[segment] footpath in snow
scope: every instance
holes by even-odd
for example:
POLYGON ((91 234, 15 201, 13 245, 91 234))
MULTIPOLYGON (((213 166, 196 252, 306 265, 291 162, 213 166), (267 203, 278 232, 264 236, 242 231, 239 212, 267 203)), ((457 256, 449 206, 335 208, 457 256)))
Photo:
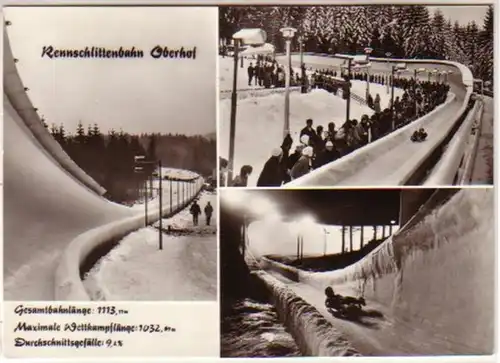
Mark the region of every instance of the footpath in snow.
POLYGON ((213 193, 201 193, 198 202, 202 210, 209 201, 214 209, 211 225, 206 227, 204 214, 200 215, 199 226, 194 226, 189 211, 190 205, 171 218, 163 220, 163 229, 171 228, 181 232, 163 233, 163 250, 159 251, 159 233, 157 228, 151 227, 141 229, 127 236, 112 250, 96 264, 88 274, 84 282, 86 288, 93 300, 128 300, 171 301, 217 300, 217 238, 216 234, 217 216, 217 195, 213 193))

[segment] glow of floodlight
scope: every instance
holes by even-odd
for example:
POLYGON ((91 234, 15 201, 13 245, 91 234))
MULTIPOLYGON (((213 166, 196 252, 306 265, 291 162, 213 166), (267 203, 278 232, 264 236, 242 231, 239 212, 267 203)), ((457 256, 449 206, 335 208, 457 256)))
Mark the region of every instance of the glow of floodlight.
POLYGON ((235 206, 239 206, 243 204, 243 203, 246 199, 246 194, 244 191, 235 189, 226 189, 221 195, 221 197, 224 201, 230 205, 235 206))
POLYGON ((309 226, 315 224, 316 224, 316 222, 314 218, 310 215, 303 215, 299 220, 300 225, 303 226, 309 226))
POLYGON ((259 196, 260 197, 254 196, 253 195, 249 205, 249 206, 253 213, 260 214, 260 215, 265 214, 269 214, 275 212, 276 209, 274 205, 271 201, 266 198, 259 196))

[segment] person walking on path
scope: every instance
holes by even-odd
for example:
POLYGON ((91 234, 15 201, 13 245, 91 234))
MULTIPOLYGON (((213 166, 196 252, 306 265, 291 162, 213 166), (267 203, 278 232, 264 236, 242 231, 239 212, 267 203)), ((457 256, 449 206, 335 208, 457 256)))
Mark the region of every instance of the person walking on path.
POLYGON ((198 224, 198 218, 201 213, 201 209, 197 202, 198 201, 194 201, 190 209, 190 213, 192 214, 193 218, 193 223, 196 227, 198 224))
POLYGON ((207 202, 207 204, 204 209, 204 211, 206 218, 206 225, 209 226, 210 224, 211 219, 213 212, 213 208, 210 202, 207 202))

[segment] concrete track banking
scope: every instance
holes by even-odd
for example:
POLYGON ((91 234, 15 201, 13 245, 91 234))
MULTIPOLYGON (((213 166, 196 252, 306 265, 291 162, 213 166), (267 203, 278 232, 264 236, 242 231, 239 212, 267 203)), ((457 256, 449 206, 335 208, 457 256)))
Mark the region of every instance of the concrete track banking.
MULTIPOLYGON (((300 186, 362 185, 398 185, 407 183, 400 175, 407 175, 409 170, 422 161, 422 157, 428 152, 430 144, 439 140, 445 135, 445 130, 451 127, 464 103, 467 91, 462 81, 462 76, 458 68, 448 65, 429 63, 407 63, 408 71, 406 76, 412 76, 415 68, 434 68, 440 70, 450 70, 454 73, 447 77, 450 85, 450 92, 456 96, 450 103, 436 111, 432 117, 432 122, 428 123, 426 127, 430 138, 424 143, 401 142, 386 148, 375 156, 371 153, 362 153, 362 148, 350 155, 352 161, 346 172, 339 175, 338 169, 339 163, 346 163, 341 159, 288 184, 289 187, 300 186)), ((317 69, 332 68, 338 69, 344 61, 343 59, 311 55, 304 55, 305 66, 317 69)), ((385 74, 390 72, 391 63, 372 61, 371 74, 385 74)), ((299 55, 292 55, 292 63, 295 67, 301 63, 299 55)), ((420 75, 419 79, 426 80, 428 76, 420 75)), ((279 62, 284 62, 284 58, 280 58, 279 62)), ((409 128, 418 126, 410 125, 409 128)))

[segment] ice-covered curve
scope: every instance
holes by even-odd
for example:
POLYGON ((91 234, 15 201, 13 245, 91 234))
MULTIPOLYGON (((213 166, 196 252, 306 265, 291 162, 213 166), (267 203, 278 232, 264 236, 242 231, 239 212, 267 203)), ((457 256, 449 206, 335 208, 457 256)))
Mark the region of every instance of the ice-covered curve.
MULTIPOLYGON (((371 58, 373 73, 390 73, 390 66, 396 62, 405 62, 410 71, 422 67, 431 67, 439 70, 454 71, 448 76, 451 92, 456 97, 432 116, 434 123, 430 122, 429 117, 424 117, 425 126, 430 130, 429 135, 433 136, 432 145, 429 140, 425 145, 426 150, 422 150, 422 145, 417 145, 407 142, 408 138, 399 138, 396 144, 394 136, 390 138, 393 143, 388 143, 386 148, 378 148, 376 155, 365 147, 355 151, 348 160, 338 160, 308 174, 288 184, 287 187, 304 186, 359 185, 364 185, 376 183, 382 185, 404 184, 408 179, 408 170, 416 170, 420 165, 426 152, 430 153, 448 134, 461 114, 465 111, 469 99, 472 93, 473 78, 471 72, 467 67, 455 62, 432 60, 414 60, 371 58)), ((340 66, 347 56, 341 55, 330 56, 309 54, 304 56, 306 66, 323 67, 340 66)), ((418 120, 408 126, 404 136, 420 126, 422 122, 418 120)), ((298 56, 294 56, 294 62, 298 62, 298 56)), ((389 136, 381 140, 389 140, 389 136)))
MULTIPOLYGON (((4 26, 3 50, 4 74, 4 142, 4 170, 3 174, 4 190, 4 299, 9 300, 54 300, 56 288, 55 279, 56 269, 63 251, 70 242, 82 234, 98 227, 122 221, 139 220, 143 214, 142 210, 133 209, 111 202, 102 197, 104 190, 74 163, 43 126, 41 120, 26 93, 26 89, 20 78, 8 39, 7 31, 4 26)), ((78 269, 80 265, 74 265, 73 269, 78 269)))
MULTIPOLYGON (((298 283, 284 277, 283 279, 290 289, 320 310, 324 300, 323 289, 330 284, 341 293, 362 295, 368 300, 368 306, 376 306, 384 317, 377 330, 365 328, 337 320, 337 326, 348 338, 354 348, 364 355, 442 355, 463 354, 484 355, 493 353, 494 345, 495 281, 494 194, 493 189, 468 189, 460 191, 439 190, 402 229, 359 262, 344 269, 330 272, 311 273, 294 269, 285 273, 297 276, 298 283)), ((275 265, 272 270, 279 271, 281 266, 275 265)), ((291 303, 287 311, 294 310, 291 303)))

